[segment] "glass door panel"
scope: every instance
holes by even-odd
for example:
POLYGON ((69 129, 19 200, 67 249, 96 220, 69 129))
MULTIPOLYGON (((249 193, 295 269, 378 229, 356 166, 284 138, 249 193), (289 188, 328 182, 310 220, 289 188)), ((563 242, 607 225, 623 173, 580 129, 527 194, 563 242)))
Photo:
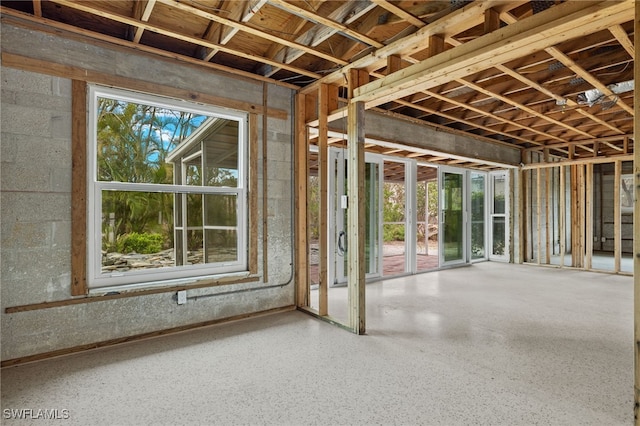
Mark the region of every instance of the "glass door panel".
POLYGON ((508 199, 507 201, 508 194, 507 190, 508 186, 507 175, 505 171, 495 172, 490 174, 490 179, 492 199, 490 207, 490 250, 489 257, 493 260, 508 260, 509 254, 507 244, 507 231, 508 199))
POLYGON ((438 193, 437 168, 430 166, 417 165, 416 192, 417 210, 416 229, 416 271, 419 272, 430 270, 439 267, 438 250, 438 193))
MULTIPOLYGON (((331 227, 334 231, 329 245, 333 259, 329 263, 329 277, 333 277, 332 284, 345 284, 347 279, 347 252, 349 248, 347 229, 347 210, 349 202, 346 197, 348 184, 347 175, 347 161, 345 157, 345 151, 341 149, 331 150, 330 175, 329 186, 334 195, 330 201, 331 216, 331 227)), ((367 277, 379 276, 381 260, 379 221, 380 203, 380 188, 381 164, 376 158, 367 155, 365 159, 365 270, 367 277)))
POLYGON ((486 205, 485 201, 486 189, 486 174, 482 173, 472 172, 471 175, 471 260, 477 260, 486 259, 485 237, 486 235, 486 205))
POLYGON ((407 251, 405 242, 407 217, 406 208, 407 203, 406 184, 406 168, 404 162, 388 161, 384 161, 384 168, 383 211, 383 276, 390 276, 406 273, 406 257, 407 251))
POLYGON ((450 170, 443 168, 440 171, 441 201, 440 206, 441 210, 440 233, 440 255, 443 265, 462 263, 466 262, 465 249, 466 237, 464 215, 464 203, 465 197, 464 172, 450 170))

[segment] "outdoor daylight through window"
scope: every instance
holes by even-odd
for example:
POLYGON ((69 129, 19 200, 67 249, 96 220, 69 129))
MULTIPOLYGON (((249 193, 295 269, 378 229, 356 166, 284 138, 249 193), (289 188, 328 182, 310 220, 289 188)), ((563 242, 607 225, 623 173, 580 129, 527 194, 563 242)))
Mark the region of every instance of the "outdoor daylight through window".
POLYGON ((247 118, 245 114, 189 102, 94 86, 90 88, 89 107, 89 220, 88 263, 89 287, 137 286, 180 281, 247 270, 246 155, 247 118))

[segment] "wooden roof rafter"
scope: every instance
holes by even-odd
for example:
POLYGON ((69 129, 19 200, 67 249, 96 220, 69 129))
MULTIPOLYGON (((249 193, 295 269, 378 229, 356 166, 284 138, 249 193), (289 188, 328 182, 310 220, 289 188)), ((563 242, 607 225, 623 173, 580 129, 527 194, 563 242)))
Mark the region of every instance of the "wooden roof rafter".
MULTIPOLYGON (((263 57, 233 49, 202 39, 182 34, 154 25, 125 16, 103 10, 84 4, 77 3, 67 0, 49 0, 53 3, 56 3, 67 7, 99 16, 118 22, 130 25, 141 27, 149 31, 164 35, 193 44, 219 50, 226 53, 260 63, 267 63, 274 66, 278 66, 282 68, 298 74, 318 79, 322 76, 302 68, 295 67, 287 64, 279 63, 263 57)), ((162 2, 167 0, 158 0, 162 2)))

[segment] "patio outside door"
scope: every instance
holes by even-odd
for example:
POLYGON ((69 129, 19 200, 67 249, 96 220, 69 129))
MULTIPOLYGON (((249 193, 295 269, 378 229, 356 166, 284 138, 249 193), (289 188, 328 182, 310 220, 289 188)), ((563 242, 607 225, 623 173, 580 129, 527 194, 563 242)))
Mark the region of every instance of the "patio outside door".
POLYGON ((466 171, 442 167, 440 170, 440 217, 439 230, 440 236, 439 240, 440 244, 439 250, 441 263, 444 266, 464 263, 467 261, 466 248, 467 235, 465 223, 466 215, 465 190, 466 192, 466 171))
MULTIPOLYGON (((329 232, 329 282, 335 285, 345 284, 347 280, 347 252, 349 248, 349 243, 347 235, 347 210, 349 202, 346 196, 348 183, 346 175, 347 165, 344 149, 332 148, 330 152, 329 175, 329 190, 331 195, 329 209, 331 213, 329 232)), ((374 156, 365 155, 365 214, 366 218, 365 227, 365 268, 367 277, 376 277, 380 275, 382 259, 381 254, 381 222, 379 218, 381 209, 381 178, 382 160, 374 156)))

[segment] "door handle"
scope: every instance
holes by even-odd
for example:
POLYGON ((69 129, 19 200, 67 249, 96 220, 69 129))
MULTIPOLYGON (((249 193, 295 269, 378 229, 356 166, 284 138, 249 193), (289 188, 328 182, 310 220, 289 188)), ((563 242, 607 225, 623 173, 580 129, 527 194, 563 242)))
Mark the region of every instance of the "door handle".
POLYGON ((337 242, 338 249, 338 253, 340 256, 344 256, 344 255, 347 251, 347 247, 346 234, 344 231, 340 231, 337 242))

